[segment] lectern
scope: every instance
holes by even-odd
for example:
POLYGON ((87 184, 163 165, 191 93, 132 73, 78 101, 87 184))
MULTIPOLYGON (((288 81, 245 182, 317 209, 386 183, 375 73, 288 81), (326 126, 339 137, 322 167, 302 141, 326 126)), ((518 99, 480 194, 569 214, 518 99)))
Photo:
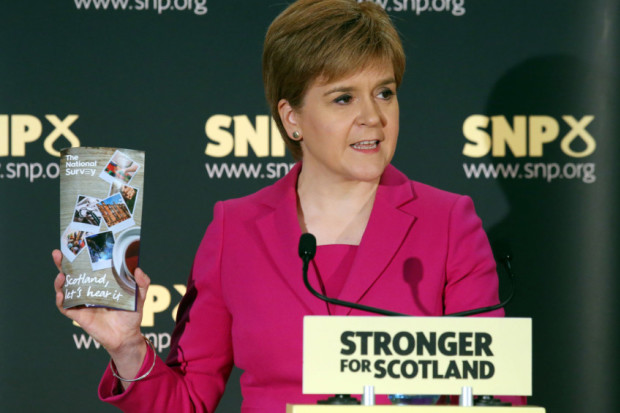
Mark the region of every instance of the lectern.
POLYGON ((545 409, 541 407, 531 406, 495 407, 470 407, 448 406, 393 406, 389 405, 365 406, 338 406, 316 405, 287 405, 287 413, 464 413, 545 413, 545 409))
MULTIPOLYGON (((532 394, 532 324, 529 318, 472 317, 466 318, 434 317, 397 317, 307 316, 304 320, 303 394, 360 394, 371 386, 375 394, 442 395, 462 395, 464 388, 475 395, 528 396, 532 394)), ((366 405, 287 405, 287 413, 354 413, 358 412, 379 413, 462 413, 465 407, 444 405, 418 406, 374 405, 366 399, 366 405)), ((545 408, 533 406, 467 406, 467 412, 506 413, 545 413, 545 408)))

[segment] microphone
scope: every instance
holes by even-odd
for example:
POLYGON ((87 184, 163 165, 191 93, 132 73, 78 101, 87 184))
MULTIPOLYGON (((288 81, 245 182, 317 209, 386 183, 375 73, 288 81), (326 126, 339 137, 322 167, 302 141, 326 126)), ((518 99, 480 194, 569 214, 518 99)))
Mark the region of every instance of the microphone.
MULTIPOLYGON (((325 296, 314 289, 310 284, 308 278, 308 269, 309 263, 314 257, 316 253, 316 238, 310 233, 305 233, 301 235, 298 249, 299 255, 303 262, 302 274, 304 283, 306 287, 313 295, 322 300, 329 303, 382 315, 391 316, 410 316, 412 315, 389 311, 387 310, 345 301, 325 296)), ((515 287, 514 279, 515 277, 511 267, 512 256, 508 252, 501 260, 506 272, 509 276, 511 283, 511 291, 507 299, 496 305, 490 306, 449 314, 443 315, 450 317, 460 317, 480 314, 505 307, 511 300, 514 295, 515 287)))
POLYGON ((311 233, 305 233, 301 235, 298 249, 300 257, 306 265, 309 261, 313 259, 316 253, 316 239, 311 233))

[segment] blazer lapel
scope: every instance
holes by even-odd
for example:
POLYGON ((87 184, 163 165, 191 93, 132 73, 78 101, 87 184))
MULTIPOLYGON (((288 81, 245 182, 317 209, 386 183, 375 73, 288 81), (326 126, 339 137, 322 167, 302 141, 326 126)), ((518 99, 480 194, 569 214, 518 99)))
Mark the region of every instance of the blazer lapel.
MULTIPOLYGON (((350 272, 339 298, 351 302, 359 302, 365 294, 381 276, 400 248, 411 229, 416 218, 401 207, 414 199, 414 195, 411 184, 407 177, 389 165, 383 176, 377 192, 371 215, 350 272)), ((349 314, 353 309, 336 305, 335 314, 340 315, 349 314)))
MULTIPOLYGON (((387 166, 378 189, 372 212, 349 275, 339 298, 351 302, 359 302, 367 292, 381 276, 402 245, 417 218, 402 208, 415 198, 410 181, 392 166, 387 166)), ((301 166, 299 162, 287 176, 267 189, 261 201, 267 207, 264 215, 256 220, 258 232, 267 252, 270 263, 280 277, 288 286, 305 308, 308 314, 326 314, 326 304, 306 290, 302 277, 302 263, 298 253, 298 245, 301 232, 297 216, 296 182, 301 166)), ((350 314, 351 309, 336 305, 334 315, 350 314)), ((315 275, 310 267, 310 281, 314 284, 315 275)))
POLYGON ((268 211, 256 221, 258 232, 268 254, 272 267, 276 269, 277 274, 290 288, 292 292, 304 306, 308 314, 325 314, 326 310, 325 303, 312 295, 305 287, 302 276, 302 262, 298 254, 298 246, 301 233, 297 215, 296 183, 301 165, 298 163, 287 176, 270 187, 263 198, 263 203, 268 207, 268 211))

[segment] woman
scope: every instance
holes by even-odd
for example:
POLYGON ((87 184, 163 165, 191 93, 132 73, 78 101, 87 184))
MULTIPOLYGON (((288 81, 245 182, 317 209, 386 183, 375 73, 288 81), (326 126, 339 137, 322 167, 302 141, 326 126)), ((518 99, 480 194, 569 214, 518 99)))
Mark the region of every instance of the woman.
MULTIPOLYGON (((135 271, 139 290, 139 312, 133 313, 91 309, 62 309, 62 273, 55 282, 58 308, 96 338, 110 354, 115 371, 108 368, 100 385, 100 397, 126 411, 214 411, 234 362, 242 371, 243 412, 283 412, 287 403, 313 403, 321 397, 301 394, 302 318, 309 314, 365 314, 342 307, 325 305, 304 289, 296 246, 303 231, 315 234, 319 246, 310 279, 329 296, 415 315, 440 315, 498 303, 497 278, 488 242, 469 198, 444 192, 410 180, 390 165, 395 150, 399 127, 398 90, 406 64, 400 40, 386 13, 375 4, 350 0, 299 0, 287 8, 271 25, 265 39, 263 66, 266 95, 274 117, 294 157, 300 161, 286 177, 252 196, 216 203, 214 217, 199 248, 178 317, 167 365, 157 358, 140 334, 141 311, 149 281, 143 271, 135 271)), ((60 264, 59 252, 54 253, 55 263, 60 264)))

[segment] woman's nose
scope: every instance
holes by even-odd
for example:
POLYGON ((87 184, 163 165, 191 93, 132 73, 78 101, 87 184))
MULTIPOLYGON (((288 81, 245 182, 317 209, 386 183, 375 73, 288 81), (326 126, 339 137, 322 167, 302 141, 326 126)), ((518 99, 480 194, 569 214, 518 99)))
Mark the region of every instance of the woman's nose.
POLYGON ((360 125, 371 126, 376 126, 382 124, 382 114, 377 102, 371 99, 365 99, 361 101, 360 112, 358 116, 358 122, 360 125))

